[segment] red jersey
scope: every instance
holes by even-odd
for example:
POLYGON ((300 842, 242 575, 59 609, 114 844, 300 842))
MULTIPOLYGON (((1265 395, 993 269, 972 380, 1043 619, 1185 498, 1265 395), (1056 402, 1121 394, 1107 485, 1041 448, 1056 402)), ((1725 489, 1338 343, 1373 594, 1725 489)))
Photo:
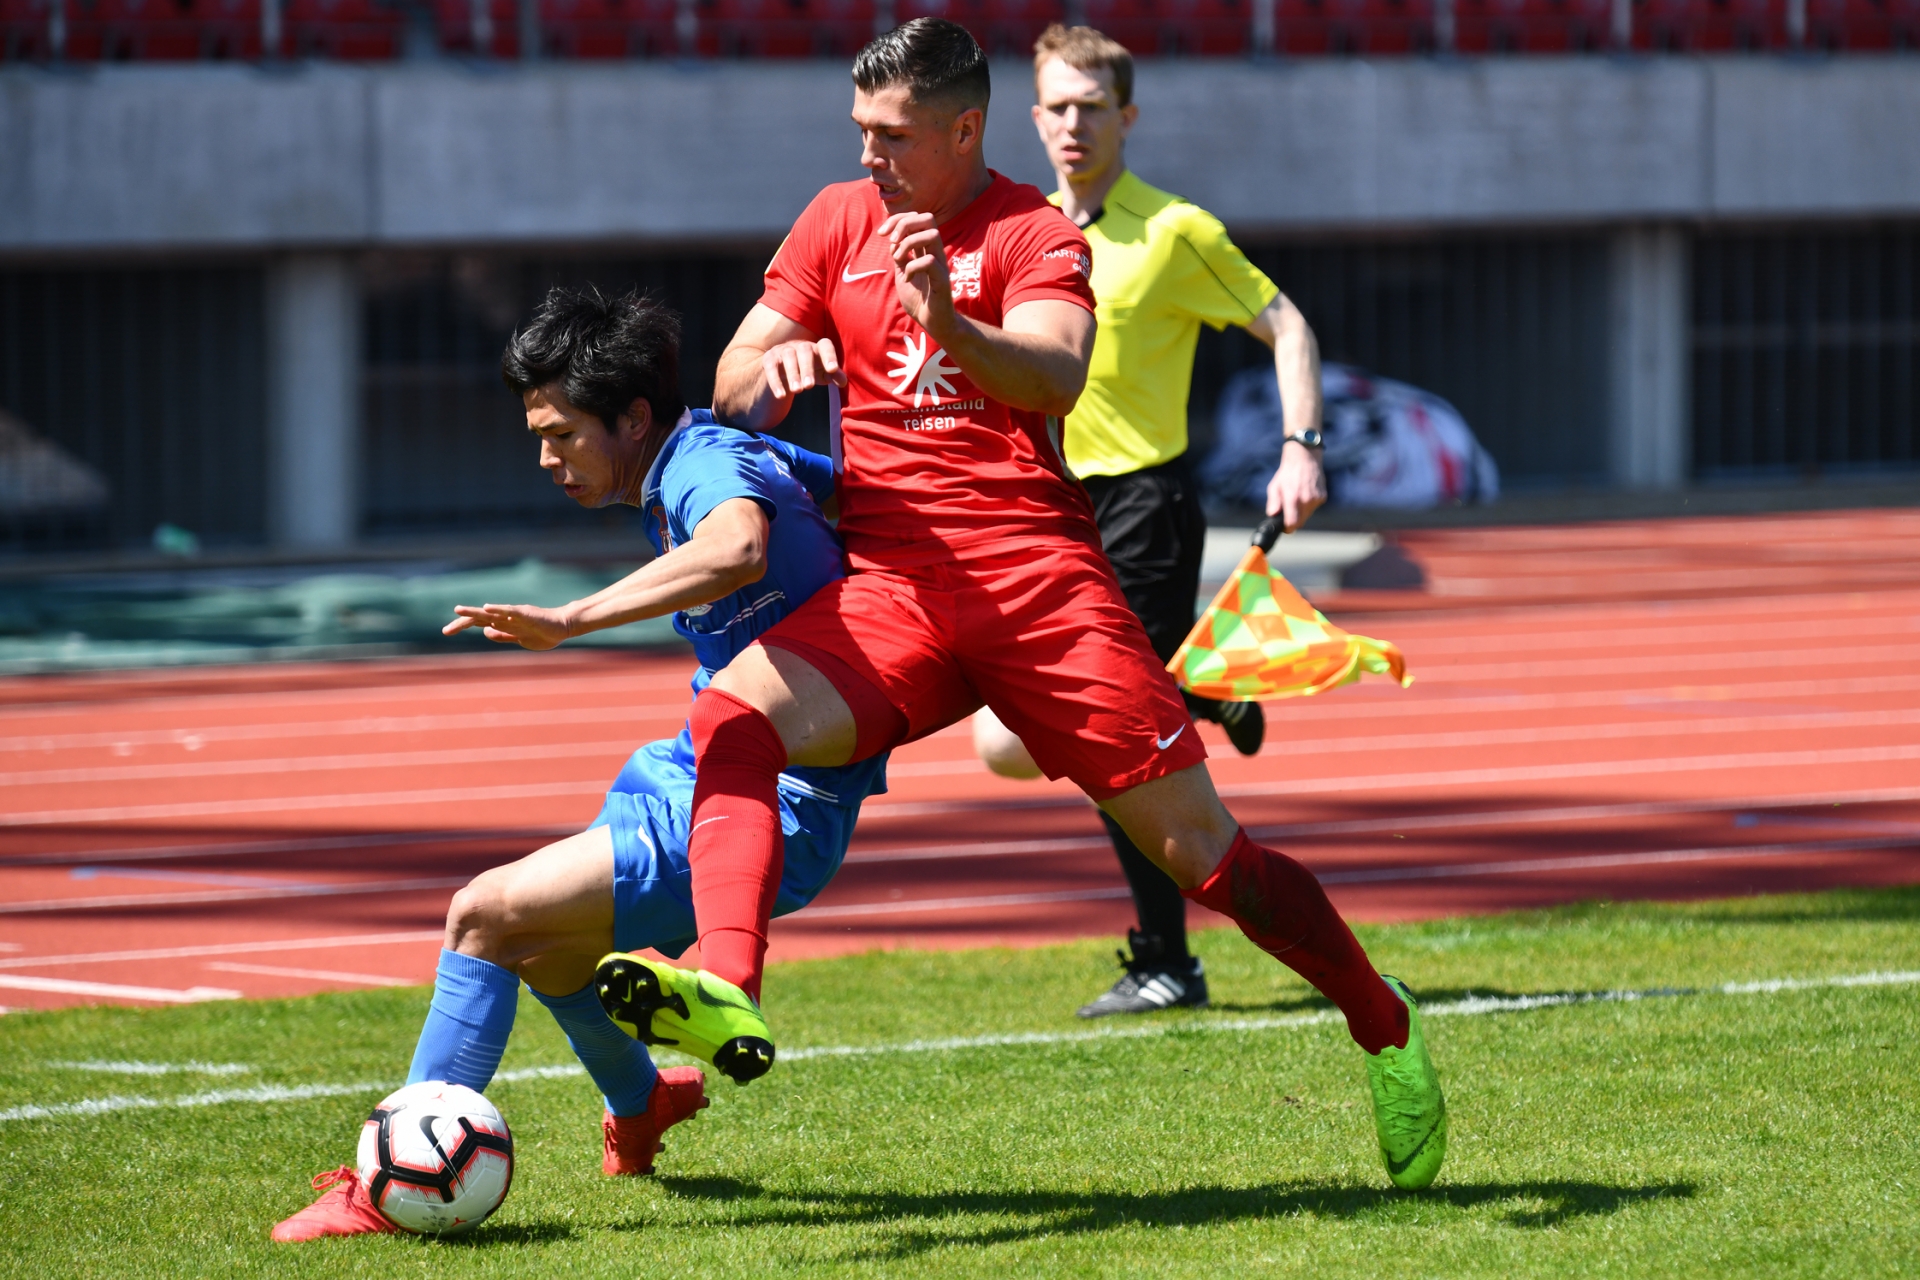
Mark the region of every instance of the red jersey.
MULTIPOLYGON (((807 208, 767 269, 763 304, 834 344, 849 381, 835 428, 835 458, 840 467, 840 529, 854 568, 906 568, 959 558, 1047 534, 1100 545, 1086 493, 1065 469, 1056 419, 986 398, 907 313, 896 296, 888 241, 874 232, 888 214, 870 180, 829 185, 807 208)), ((1089 247, 1080 230, 1032 187, 993 173, 990 185, 955 218, 941 227, 956 312, 998 328, 1011 308, 1040 298, 1069 301, 1093 311, 1089 247)))

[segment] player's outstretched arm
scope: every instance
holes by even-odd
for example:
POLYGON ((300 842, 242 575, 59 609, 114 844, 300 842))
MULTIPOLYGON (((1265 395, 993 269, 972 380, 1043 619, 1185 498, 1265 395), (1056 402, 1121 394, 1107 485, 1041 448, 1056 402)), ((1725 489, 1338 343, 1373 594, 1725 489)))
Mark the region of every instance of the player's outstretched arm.
MULTIPOLYGON (((1285 294, 1280 294, 1246 326, 1250 333, 1273 349, 1276 375, 1286 429, 1289 434, 1322 427, 1323 402, 1318 341, 1304 316, 1285 294)), ((1287 532, 1295 531, 1327 499, 1326 486, 1319 452, 1296 444, 1282 446, 1280 462, 1268 486, 1266 515, 1282 517, 1287 532)))
POLYGON ((570 638, 718 600, 764 576, 770 523, 758 501, 735 497, 719 504, 698 524, 690 540, 601 591, 558 608, 522 605, 455 606, 456 617, 442 628, 447 636, 478 626, 489 640, 536 650, 549 650, 570 638))
POLYGON ((796 322, 763 304, 755 303, 723 353, 716 371, 713 411, 722 422, 755 430, 770 428, 783 420, 791 407, 794 394, 830 383, 843 387, 848 383, 831 340, 820 339, 796 322))
POLYGON ((1092 313, 1071 302, 1046 298, 1019 304, 1008 311, 1000 328, 963 316, 954 309, 944 247, 930 213, 890 215, 875 232, 889 237, 895 266, 896 292, 903 307, 986 396, 1016 408, 1063 417, 1072 410, 1084 387, 1096 329, 1092 313))

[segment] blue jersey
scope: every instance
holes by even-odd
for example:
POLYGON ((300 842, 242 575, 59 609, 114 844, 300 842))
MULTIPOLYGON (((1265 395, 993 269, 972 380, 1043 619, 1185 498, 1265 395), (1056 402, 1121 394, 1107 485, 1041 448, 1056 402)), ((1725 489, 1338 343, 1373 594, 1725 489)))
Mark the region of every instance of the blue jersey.
MULTIPOLYGON (((843 576, 841 544, 819 510, 834 486, 831 460, 781 441, 720 425, 703 409, 683 417, 655 460, 643 487, 647 535, 660 555, 688 541, 701 522, 722 502, 745 497, 758 503, 771 521, 765 576, 722 599, 675 614, 674 625, 691 642, 700 665, 692 682, 696 696, 727 663, 822 586, 843 576)), ((677 738, 649 743, 633 753, 611 787, 596 825, 611 827, 615 854, 615 947, 621 951, 650 947, 676 957, 695 937, 686 851, 696 764, 689 731, 684 726, 677 738)), ((828 883, 843 859, 862 800, 884 791, 885 752, 870 759, 834 768, 789 767, 777 780, 785 851, 774 915, 788 914, 809 902, 828 883)))
POLYGON ((707 679, 823 585, 844 575, 840 542, 820 511, 835 490, 831 460, 788 443, 717 424, 708 410, 694 410, 682 419, 659 452, 644 483, 642 501, 647 535, 658 555, 686 543, 709 513, 726 501, 743 498, 758 502, 772 525, 765 576, 725 597, 674 614, 674 628, 690 641, 707 679))

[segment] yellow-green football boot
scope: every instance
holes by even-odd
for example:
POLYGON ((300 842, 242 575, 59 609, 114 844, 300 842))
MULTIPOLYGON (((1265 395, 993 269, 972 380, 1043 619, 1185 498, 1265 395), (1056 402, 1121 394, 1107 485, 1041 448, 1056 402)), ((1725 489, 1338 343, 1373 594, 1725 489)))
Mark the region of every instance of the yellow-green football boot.
POLYGON ((708 1063, 740 1085, 766 1074, 776 1057, 769 1028, 756 1002, 739 987, 708 972, 684 970, 634 954, 614 952, 603 957, 596 967, 595 988, 603 1008, 621 1029, 646 1044, 670 1047, 708 1063))
POLYGON ((1448 1134, 1447 1114, 1441 1086, 1424 1041, 1421 1018, 1416 1002, 1402 980, 1383 974, 1383 979, 1409 1009, 1409 1031, 1405 1048, 1389 1046, 1366 1058, 1378 1139, 1389 1177, 1395 1186, 1408 1190, 1424 1189, 1434 1181, 1444 1160, 1448 1134))

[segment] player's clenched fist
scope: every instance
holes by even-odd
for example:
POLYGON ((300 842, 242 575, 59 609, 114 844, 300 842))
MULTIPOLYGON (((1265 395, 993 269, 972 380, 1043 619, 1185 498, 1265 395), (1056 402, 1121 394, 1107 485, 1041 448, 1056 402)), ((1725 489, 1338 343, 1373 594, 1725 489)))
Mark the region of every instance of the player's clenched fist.
POLYGON ((896 292, 904 309, 924 330, 938 334, 953 315, 951 288, 943 242, 931 213, 911 212, 888 216, 876 229, 876 234, 887 236, 895 269, 896 292))
POLYGON ((561 610, 528 605, 510 606, 489 604, 482 606, 457 605, 454 610, 457 616, 442 628, 443 634, 453 635, 473 627, 482 627, 485 638, 500 643, 515 643, 526 649, 540 651, 553 649, 573 634, 570 621, 561 610))
POLYGON ((843 388, 847 386, 847 380, 831 340, 821 339, 817 341, 794 340, 777 344, 764 352, 761 363, 769 389, 776 400, 786 400, 801 392, 829 382, 843 388))

